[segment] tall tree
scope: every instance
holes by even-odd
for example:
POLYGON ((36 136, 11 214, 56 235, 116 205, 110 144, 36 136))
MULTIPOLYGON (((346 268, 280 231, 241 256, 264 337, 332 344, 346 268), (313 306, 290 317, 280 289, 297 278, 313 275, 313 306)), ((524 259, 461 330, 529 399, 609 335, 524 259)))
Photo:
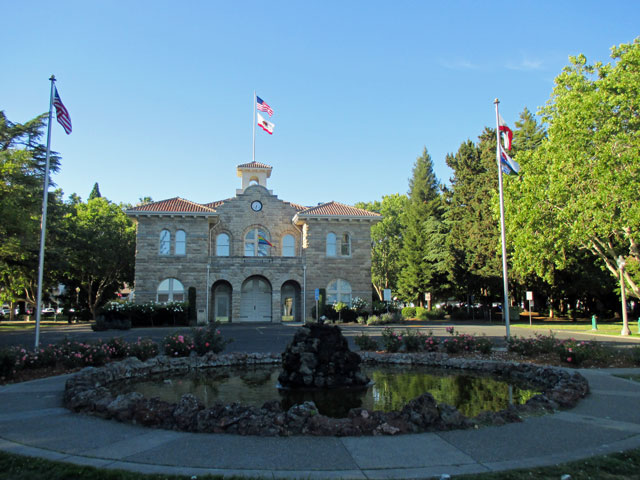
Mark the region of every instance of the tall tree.
POLYGON ((424 293, 431 293, 433 297, 439 296, 448 289, 446 274, 446 232, 443 220, 444 206, 439 183, 434 173, 432 160, 425 147, 421 156, 417 158, 409 184, 409 199, 402 217, 404 232, 402 252, 402 268, 398 280, 398 286, 401 296, 406 300, 424 306, 424 293))
POLYGON ((383 300, 383 290, 388 288, 395 292, 397 291, 398 277, 401 270, 401 254, 403 242, 403 229, 401 221, 402 215, 408 202, 407 195, 393 194, 382 197, 382 202, 360 203, 356 207, 380 213, 383 219, 371 228, 372 248, 372 283, 379 298, 383 300))
POLYGON ((66 259, 68 259, 67 276, 69 283, 78 285, 83 293, 82 298, 86 299, 88 308, 95 319, 98 307, 111 298, 125 282, 132 283, 133 279, 135 240, 135 228, 120 206, 114 204, 101 197, 74 205, 74 212, 67 217, 67 227, 70 236, 67 243, 66 259))
POLYGON ((498 186, 498 175, 495 154, 496 131, 486 127, 477 145, 468 140, 462 144, 455 155, 449 154, 446 158, 447 163, 454 173, 448 198, 447 222, 450 230, 447 243, 450 254, 448 265, 449 276, 459 294, 479 296, 487 302, 494 298, 499 298, 502 284, 500 241, 500 228, 496 216, 494 207, 498 186))
MULTIPOLYGON (((0 295, 3 301, 12 302, 23 300, 30 302, 34 300, 37 272, 44 174, 46 162, 46 147, 39 142, 43 134, 46 116, 41 115, 23 124, 15 123, 8 120, 4 112, 0 111, 0 219, 0 295)), ((48 232, 53 233, 48 240, 48 253, 55 249, 56 215, 60 213, 60 205, 59 192, 49 192, 50 210, 48 232)), ((50 168, 54 173, 59 167, 59 157, 54 151, 50 158, 50 168)), ((49 268, 45 273, 45 284, 52 284, 56 280, 49 268)), ((55 255, 48 255, 45 267, 49 266, 55 255)))
POLYGON ((539 124, 534 115, 525 107, 523 111, 520 115, 519 120, 515 122, 515 126, 513 142, 513 147, 514 153, 516 156, 518 152, 534 150, 538 148, 546 137, 546 132, 543 126, 539 124))
POLYGON ((588 65, 584 55, 570 58, 570 63, 556 79, 552 97, 542 110, 543 120, 548 127, 548 137, 537 150, 521 152, 517 157, 524 173, 520 182, 511 182, 506 191, 506 198, 519 205, 510 211, 509 233, 515 248, 514 262, 521 273, 533 272, 545 278, 551 275, 550 265, 561 269, 565 267, 572 248, 586 249, 596 256, 615 278, 621 274, 616 260, 621 257, 627 260, 624 278, 631 295, 640 298, 638 267, 640 263, 640 203, 637 198, 640 187, 640 96, 637 89, 640 84, 640 38, 631 43, 612 48, 613 64, 588 65))
POLYGON ((95 182, 93 187, 89 195, 88 200, 93 200, 93 199, 102 197, 101 192, 100 194, 99 186, 98 182, 95 182))

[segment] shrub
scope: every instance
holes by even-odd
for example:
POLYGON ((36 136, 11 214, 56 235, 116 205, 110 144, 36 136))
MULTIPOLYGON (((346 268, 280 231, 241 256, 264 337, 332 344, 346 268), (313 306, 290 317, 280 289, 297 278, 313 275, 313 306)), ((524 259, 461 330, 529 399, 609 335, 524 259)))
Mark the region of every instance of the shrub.
POLYGON ((416 318, 416 308, 414 307, 404 307, 401 312, 403 318, 416 318))
POLYGON ((425 335, 420 332, 414 332, 408 329, 407 329, 402 337, 404 347, 407 352, 415 352, 422 351, 424 346, 424 339, 425 335))
POLYGON ((367 324, 367 317, 360 315, 362 316, 358 316, 356 320, 358 324, 364 325, 367 324))
POLYGON ((380 317, 379 317, 376 315, 373 315, 369 316, 366 323, 368 324, 366 325, 377 325, 382 324, 380 317))
POLYGON ((447 353, 471 352, 476 350, 476 344, 477 340, 474 336, 457 332, 454 327, 447 327, 446 331, 453 337, 444 340, 443 345, 447 353))
POLYGON ((572 339, 570 340, 564 341, 559 344, 557 349, 559 357, 561 361, 575 366, 578 366, 591 357, 591 345, 587 342, 580 342, 572 339))
POLYGON ((507 347, 509 351, 528 357, 534 356, 543 353, 553 353, 557 351, 558 346, 558 342, 552 331, 549 336, 537 334, 532 338, 528 338, 513 336, 507 339, 507 347))
POLYGON ((425 320, 427 319, 426 314, 427 311, 426 308, 422 307, 416 307, 415 312, 415 318, 416 318, 420 320, 425 320))
POLYGON ((163 341, 164 349, 165 354, 172 357, 184 357, 189 356, 190 352, 195 348, 192 338, 186 335, 176 333, 166 336, 163 341))
POLYGON ((440 343, 438 339, 439 338, 434 337, 432 332, 429 332, 429 336, 428 334, 424 339, 423 345, 423 349, 428 352, 434 352, 439 350, 439 347, 440 343))
POLYGON ((493 344, 490 339, 483 335, 483 336, 479 337, 475 337, 475 350, 483 354, 490 354, 493 348, 493 344))
POLYGON ((2 348, 0 351, 0 378, 12 378, 15 374, 17 370, 18 351, 14 348, 2 348))
POLYGON ((137 358, 142 361, 145 361, 150 358, 157 356, 159 352, 159 347, 157 343, 150 339, 142 339, 138 338, 137 342, 129 344, 129 355, 137 358))
POLYGON ((91 325, 92 331, 104 331, 112 329, 117 330, 127 330, 131 329, 131 322, 128 318, 124 318, 112 317, 111 318, 100 315, 96 318, 96 322, 91 325))
POLYGON ((640 365, 640 348, 639 346, 635 346, 631 348, 630 348, 628 352, 632 362, 638 365, 640 365))
POLYGON ((398 352, 403 344, 403 339, 402 335, 396 333, 390 328, 388 327, 382 330, 382 344, 385 350, 391 353, 398 352))
POLYGON ((375 351, 379 348, 377 343, 374 339, 363 333, 363 334, 356 336, 354 340, 355 344, 359 347, 360 350, 365 351, 375 351))
POLYGON ((434 309, 430 311, 426 309, 425 314, 426 320, 441 320, 445 318, 446 314, 446 312, 442 309, 434 309))
POLYGON ((225 339, 223 338, 219 329, 218 328, 220 323, 214 322, 205 327, 198 328, 193 330, 193 340, 194 348, 198 355, 203 355, 208 352, 219 353, 223 351, 228 343, 232 342, 232 339, 225 339))
POLYGON ((367 311, 368 303, 363 299, 359 297, 354 297, 352 300, 352 304, 351 309, 357 314, 355 315, 359 315, 366 312, 367 311))
POLYGON ((390 313, 386 313, 381 316, 381 320, 384 324, 393 323, 398 323, 402 321, 402 317, 400 313, 396 312, 388 312, 390 313))
POLYGON ((114 359, 118 359, 125 358, 130 356, 130 346, 127 342, 122 339, 118 337, 110 338, 106 344, 110 358, 114 359))

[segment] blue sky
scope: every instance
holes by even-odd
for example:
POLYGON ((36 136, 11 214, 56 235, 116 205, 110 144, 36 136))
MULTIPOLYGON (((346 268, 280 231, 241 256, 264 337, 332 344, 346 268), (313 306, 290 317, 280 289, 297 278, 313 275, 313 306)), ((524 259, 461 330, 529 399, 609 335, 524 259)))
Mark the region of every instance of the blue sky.
POLYGON ((67 136, 55 122, 51 147, 62 155, 61 170, 52 179, 68 195, 74 192, 86 199, 96 180, 103 195, 116 202, 136 202, 145 195, 157 200, 178 196, 202 203, 231 197, 240 185, 234 167, 252 160, 253 90, 274 108, 275 134, 256 131, 256 160, 274 166, 269 186, 282 199, 306 205, 332 200, 350 204, 379 199, 385 194, 406 193, 414 161, 426 146, 433 160, 437 177, 446 183, 451 175, 444 158, 468 138, 476 139, 485 126, 495 126, 494 98, 499 97, 502 117, 512 126, 525 106, 534 112, 549 99, 554 79, 568 62, 568 55, 586 54, 589 61, 609 61, 610 46, 631 42, 639 35, 640 1, 543 1, 493 2, 465 1, 439 2, 421 1, 242 1, 26 1, 6 3, 3 8, 4 61, 0 81, 0 107, 12 122, 23 122, 48 110, 50 74, 56 74, 58 90, 73 120, 73 133, 67 136))

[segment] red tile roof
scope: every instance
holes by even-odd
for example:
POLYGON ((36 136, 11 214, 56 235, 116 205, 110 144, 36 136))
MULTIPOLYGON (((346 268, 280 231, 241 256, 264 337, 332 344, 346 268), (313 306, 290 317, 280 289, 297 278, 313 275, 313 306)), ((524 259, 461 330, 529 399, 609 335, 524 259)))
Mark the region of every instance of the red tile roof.
POLYGON ((269 165, 253 161, 253 162, 242 164, 237 166, 237 168, 261 168, 272 169, 273 167, 269 165))
POLYGON ((380 217, 380 214, 362 209, 350 206, 333 201, 313 207, 310 207, 300 212, 299 216, 303 217, 322 216, 333 217, 337 216, 360 217, 380 217))
POLYGON ((208 206, 200 204, 179 197, 175 197, 170 199, 149 203, 135 207, 134 207, 128 211, 134 213, 140 212, 161 213, 215 213, 214 209, 208 206))
POLYGON ((226 202, 230 200, 231 199, 225 199, 227 200, 223 200, 211 202, 203 204, 205 206, 214 210, 226 202))

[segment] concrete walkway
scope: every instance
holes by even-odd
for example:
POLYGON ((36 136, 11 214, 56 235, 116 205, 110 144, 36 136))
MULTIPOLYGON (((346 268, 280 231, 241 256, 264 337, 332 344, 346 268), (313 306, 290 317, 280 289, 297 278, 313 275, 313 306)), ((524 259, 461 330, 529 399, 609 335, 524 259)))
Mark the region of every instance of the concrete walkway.
POLYGON ((476 430, 418 434, 393 437, 295 437, 281 438, 189 433, 150 429, 71 413, 62 407, 62 395, 67 375, 0 387, 0 449, 8 452, 103 468, 132 470, 137 472, 191 475, 218 474, 273 478, 351 478, 357 479, 422 478, 533 467, 561 463, 586 457, 640 447, 640 383, 615 377, 612 374, 631 373, 640 374, 640 369, 580 370, 590 382, 591 394, 573 410, 527 419, 522 423, 476 430))

